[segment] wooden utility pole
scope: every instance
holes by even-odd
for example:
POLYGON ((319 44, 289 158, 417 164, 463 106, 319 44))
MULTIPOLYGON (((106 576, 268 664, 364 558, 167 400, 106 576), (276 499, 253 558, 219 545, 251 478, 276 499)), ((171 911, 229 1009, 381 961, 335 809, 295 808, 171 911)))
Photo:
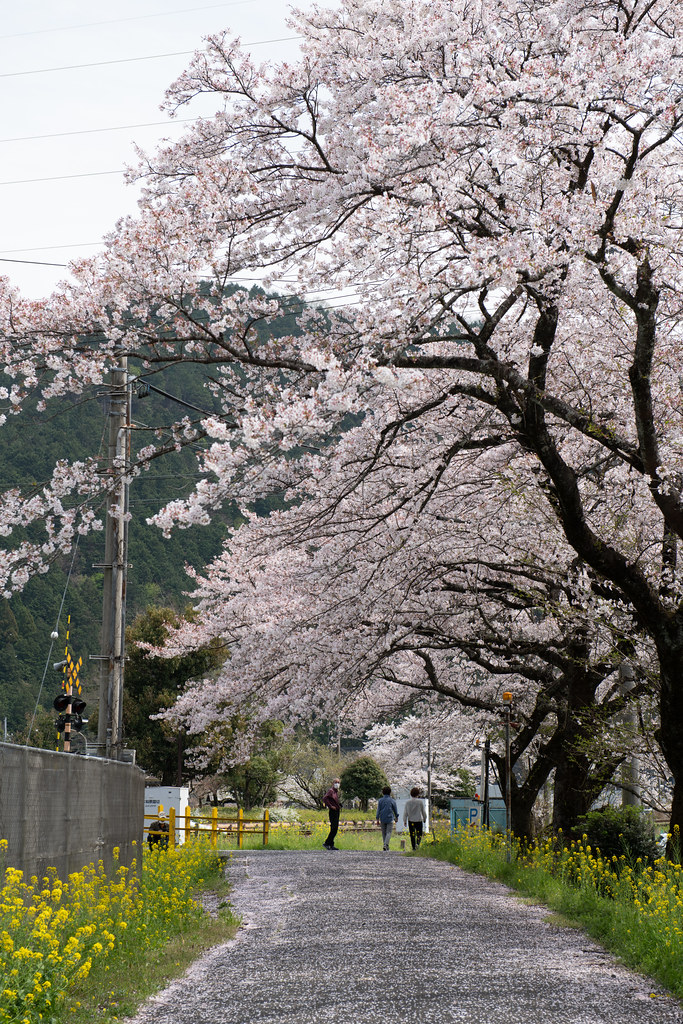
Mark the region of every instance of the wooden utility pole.
POLYGON ((122 754, 122 704, 125 658, 125 636, 128 521, 128 476, 130 461, 130 415, 131 389, 128 381, 127 358, 120 355, 116 366, 111 372, 108 417, 109 421, 107 466, 105 471, 109 485, 107 501, 105 532, 105 559, 103 565, 94 567, 103 569, 103 600, 100 685, 97 748, 98 756, 119 760, 122 754))

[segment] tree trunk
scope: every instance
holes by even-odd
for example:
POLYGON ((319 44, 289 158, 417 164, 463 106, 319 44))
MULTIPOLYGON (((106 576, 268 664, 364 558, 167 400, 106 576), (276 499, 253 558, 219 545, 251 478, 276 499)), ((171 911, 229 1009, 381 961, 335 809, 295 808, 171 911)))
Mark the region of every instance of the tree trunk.
POLYGON ((676 829, 683 836, 683 636, 680 628, 676 628, 676 637, 671 637, 666 649, 658 643, 658 650, 660 666, 660 718, 661 722, 657 737, 674 781, 674 785, 669 830, 672 835, 676 829))
POLYGON ((588 812, 595 798, 594 788, 589 785, 590 777, 590 766, 587 758, 566 749, 563 754, 556 768, 554 786, 552 828, 554 833, 562 832, 565 836, 570 835, 576 824, 577 819, 588 812))
POLYGON ((184 734, 178 732, 177 737, 177 751, 176 774, 176 785, 181 788, 183 784, 183 768, 185 744, 184 743, 184 734))
POLYGON ((672 801, 671 816, 669 829, 671 838, 667 844, 666 856, 679 863, 683 861, 683 846, 682 842, 683 832, 680 823, 683 818, 683 785, 675 781, 672 801))
POLYGON ((525 785, 520 787, 513 785, 511 795, 511 826, 513 834, 519 839, 530 840, 534 838, 533 818, 532 811, 539 791, 525 785))
MULTIPOLYGON (((511 780, 511 828, 514 835, 521 839, 532 839, 534 834, 532 813, 537 796, 545 782, 553 764, 544 757, 536 763, 523 782, 519 783, 513 772, 511 780)), ((505 757, 491 751, 491 761, 495 766, 497 776, 503 798, 505 797, 506 762, 505 757)), ((513 767, 517 760, 517 756, 513 751, 512 757, 513 767)))

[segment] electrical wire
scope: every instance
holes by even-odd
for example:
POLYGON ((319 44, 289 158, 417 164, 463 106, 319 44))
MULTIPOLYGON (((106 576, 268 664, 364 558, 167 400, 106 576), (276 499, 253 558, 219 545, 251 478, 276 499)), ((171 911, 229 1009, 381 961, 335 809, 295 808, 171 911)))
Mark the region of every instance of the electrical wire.
MULTIPOLYGON (((28 730, 25 746, 29 745, 30 736, 32 731, 39 705, 43 687, 52 655, 52 651, 54 644, 54 636, 52 636, 43 674, 40 685, 32 718, 28 730)), ((59 633, 59 625, 72 572, 74 566, 80 538, 80 534, 77 534, 73 549, 73 553, 58 613, 54 631, 55 633, 59 633)))
POLYGON ((0 250, 1 255, 10 255, 16 253, 43 252, 50 250, 61 249, 71 249, 79 247, 89 247, 102 245, 102 240, 88 243, 75 243, 26 247, 9 250, 0 250))
POLYGON ((0 258, 0 262, 39 266, 48 266, 66 268, 69 264, 56 263, 52 262, 15 259, 0 258))
MULTIPOLYGON (((331 309, 344 308, 360 305, 363 300, 359 297, 347 300, 342 296, 340 296, 341 301, 333 303, 333 299, 324 299, 316 301, 325 303, 325 308, 331 309)), ((0 257, 0 262, 26 265, 58 267, 66 269, 70 264, 66 264, 53 262, 12 259, 0 257)), ((316 303, 315 299, 309 300, 299 300, 299 310, 291 308, 282 310, 286 313, 295 312, 301 312, 307 307, 316 303)), ((316 295, 320 294, 324 291, 336 291, 332 288, 318 290, 312 294, 316 295)), ((239 284, 239 279, 235 279, 233 283, 239 284)), ((251 280, 259 281, 257 279, 246 279, 251 280)))
POLYGON ((128 125, 78 130, 38 135, 6 138, 0 140, 0 144, 70 137, 90 134, 103 133, 151 127, 171 127, 176 124, 195 123, 199 118, 184 118, 155 122, 151 122, 128 125))
POLYGON ((228 7, 240 6, 253 3, 255 0, 230 0, 228 2, 206 5, 200 7, 186 8, 168 11, 164 11, 151 14, 72 25, 57 26, 50 28, 34 29, 30 31, 0 35, 0 40, 64 31, 70 32, 83 28, 91 28, 171 16, 179 14, 191 13, 228 7))
MULTIPOLYGON (((73 65, 34 69, 23 71, 0 73, 0 78, 21 77, 37 74, 47 74, 65 71, 86 69, 132 63, 183 56, 191 56, 195 54, 196 50, 177 51, 160 54, 154 54, 137 57, 125 58, 73 65)), ((248 47, 301 40, 302 36, 294 36, 252 41, 243 43, 242 47, 248 47)))
MULTIPOLYGON (((80 534, 77 533, 73 549, 73 553, 59 609, 55 626, 53 632, 58 634, 62 612, 74 565, 80 539, 80 534)), ((52 655, 52 651, 54 644, 54 637, 51 637, 51 641, 39 690, 33 714, 28 731, 25 745, 28 746, 32 729, 34 724, 46 676, 52 655)), ((105 421, 98 447, 98 454, 102 451, 103 442, 108 428, 105 421)))
MULTIPOLYGON (((69 264, 52 262, 15 259, 0 257, 0 262, 28 265, 60 267, 64 269, 68 268, 69 264)), ((334 304, 332 299, 317 300, 327 303, 326 308, 336 309, 361 304, 362 300, 358 297, 349 297, 348 302, 344 296, 339 296, 340 302, 334 304)), ((313 299, 309 300, 293 299, 294 302, 299 302, 299 313, 307 306, 313 304, 317 301, 313 299)), ((256 278, 233 278, 232 283, 238 284, 242 281, 253 281, 258 283, 260 279, 256 278)), ((309 294, 315 295, 337 291, 332 287, 320 289, 309 294)), ((100 243, 79 243, 79 245, 95 245, 100 243)), ((284 312, 298 312, 291 307, 284 312)), ((293 279, 290 283, 296 283, 293 279)), ((45 247, 49 248, 59 248, 57 247, 45 247)))
POLYGON ((129 383, 135 384, 136 381, 143 381, 146 388, 185 407, 203 414, 210 417, 220 415, 215 412, 210 412, 197 406, 187 402, 163 390, 152 384, 146 379, 145 375, 139 375, 141 376, 130 378, 129 383))
POLYGON ((122 168, 120 169, 96 172, 92 172, 54 176, 40 178, 12 180, 0 182, 0 186, 5 186, 40 183, 63 180, 78 179, 100 176, 123 175, 126 171, 122 168))
MULTIPOLYGON (((60 249, 71 249, 79 247, 94 247, 102 245, 101 240, 87 243, 76 243, 40 246, 10 250, 1 250, 0 262, 24 263, 28 264, 52 266, 67 268, 69 264, 57 263, 48 263, 18 259, 13 260, 4 257, 16 253, 42 252, 60 249)), ((252 283, 261 284, 263 279, 259 277, 232 276, 229 280, 236 285, 252 283)), ((307 295, 321 295, 327 293, 338 293, 341 289, 331 286, 303 293, 307 295)), ((299 284, 298 279, 282 277, 274 280, 273 285, 299 284)), ((386 283, 385 281, 372 281, 367 284, 376 285, 386 283)))

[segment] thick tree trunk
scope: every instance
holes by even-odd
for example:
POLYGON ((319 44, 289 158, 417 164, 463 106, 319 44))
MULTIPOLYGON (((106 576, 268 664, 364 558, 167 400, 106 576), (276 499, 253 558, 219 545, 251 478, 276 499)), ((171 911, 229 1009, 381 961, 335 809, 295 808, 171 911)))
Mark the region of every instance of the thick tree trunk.
POLYGON ((539 790, 524 786, 520 787, 513 786, 511 796, 511 825, 513 834, 520 839, 530 840, 534 837, 533 808, 539 790))
POLYGON ((569 835, 576 826, 577 819, 588 812, 618 765, 619 757, 609 757, 606 751, 601 759, 597 752, 588 753, 600 711, 594 700, 598 681, 593 674, 582 669, 588 658, 586 637, 577 637, 575 647, 575 669, 568 678, 567 695, 563 710, 562 721, 558 720, 562 742, 558 755, 555 775, 552 824, 553 832, 569 835))
POLYGON ((666 651, 658 644, 660 667, 660 717, 661 721, 658 737, 664 756, 674 781, 674 789, 672 801, 669 831, 673 834, 677 827, 680 836, 683 836, 683 636, 675 636, 681 643, 671 644, 666 651))
POLYGON ((552 828, 556 834, 561 831, 565 836, 570 835, 580 817, 586 814, 602 788, 602 781, 596 794, 596 785, 591 785, 590 763, 587 758, 568 749, 564 753, 556 769, 554 787, 552 828))
MULTIPOLYGON (((532 839, 534 835, 533 808, 539 793, 553 767, 553 762, 541 755, 524 781, 519 783, 513 772, 511 782, 511 828, 514 835, 521 839, 532 839)), ((505 779, 506 765, 505 758, 492 752, 491 759, 495 765, 501 792, 505 797, 505 779)), ((513 752, 513 769, 517 758, 513 752)))

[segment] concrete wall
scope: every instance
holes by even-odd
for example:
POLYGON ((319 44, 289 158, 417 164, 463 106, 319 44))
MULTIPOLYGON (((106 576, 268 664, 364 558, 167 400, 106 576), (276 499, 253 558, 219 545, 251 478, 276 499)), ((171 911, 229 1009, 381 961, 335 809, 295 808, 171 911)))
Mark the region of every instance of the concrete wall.
POLYGON ((26 878, 36 874, 40 880, 49 867, 54 867, 61 879, 89 864, 102 860, 107 870, 111 870, 114 848, 119 847, 119 862, 128 865, 141 854, 144 812, 144 773, 134 765, 102 759, 0 743, 0 837, 9 842, 4 865, 22 869, 26 878))

